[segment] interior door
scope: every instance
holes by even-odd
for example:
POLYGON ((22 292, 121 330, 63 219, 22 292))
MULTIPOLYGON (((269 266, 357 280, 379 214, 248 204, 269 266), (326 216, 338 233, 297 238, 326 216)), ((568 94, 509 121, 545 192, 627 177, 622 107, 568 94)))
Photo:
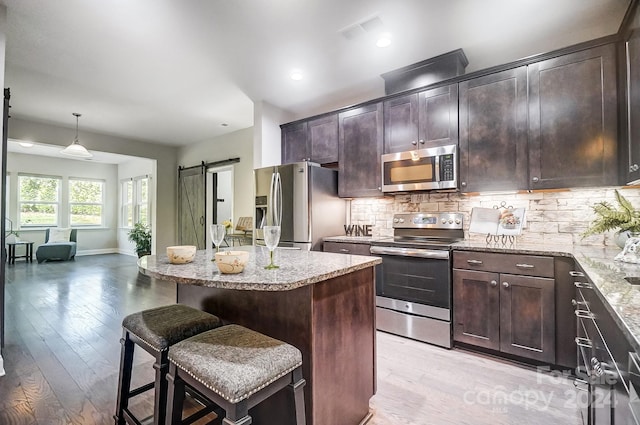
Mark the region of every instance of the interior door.
POLYGON ((179 189, 178 193, 179 203, 178 219, 179 223, 178 235, 179 243, 183 245, 194 245, 199 249, 206 249, 206 215, 205 211, 206 201, 206 191, 205 170, 205 166, 197 166, 184 169, 179 169, 179 189))

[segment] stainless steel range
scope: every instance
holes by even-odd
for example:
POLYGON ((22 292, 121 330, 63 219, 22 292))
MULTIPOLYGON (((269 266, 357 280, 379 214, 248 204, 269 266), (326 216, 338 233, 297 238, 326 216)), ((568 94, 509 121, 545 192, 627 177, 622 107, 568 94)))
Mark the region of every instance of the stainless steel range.
POLYGON ((372 255, 380 256, 384 261, 376 268, 376 317, 378 329, 395 334, 449 348, 452 344, 451 329, 451 245, 464 238, 463 225, 463 215, 459 213, 414 213, 410 214, 396 214, 393 219, 394 237, 374 242, 370 250, 372 255))

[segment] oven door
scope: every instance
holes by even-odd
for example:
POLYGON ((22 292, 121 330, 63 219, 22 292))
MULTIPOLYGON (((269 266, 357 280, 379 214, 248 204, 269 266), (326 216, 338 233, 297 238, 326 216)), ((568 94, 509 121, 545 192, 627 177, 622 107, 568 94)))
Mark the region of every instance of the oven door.
POLYGON ((433 250, 374 246, 370 249, 372 255, 380 256, 384 261, 376 269, 376 293, 378 306, 411 314, 435 318, 450 321, 451 291, 450 266, 450 256, 448 250, 433 250))

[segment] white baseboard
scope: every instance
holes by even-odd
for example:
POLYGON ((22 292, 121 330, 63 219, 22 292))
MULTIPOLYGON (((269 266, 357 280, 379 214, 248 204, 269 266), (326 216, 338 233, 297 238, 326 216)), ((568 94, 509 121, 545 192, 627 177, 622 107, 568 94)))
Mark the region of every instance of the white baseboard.
POLYGON ((119 253, 119 250, 115 248, 111 248, 107 249, 103 249, 83 250, 76 252, 76 256, 86 256, 91 255, 108 254, 119 253))
POLYGON ((3 359, 1 355, 0 356, 0 377, 5 375, 5 371, 3 367, 3 359))
POLYGON ((137 257, 137 253, 136 252, 122 249, 117 249, 117 253, 124 255, 132 256, 137 257))

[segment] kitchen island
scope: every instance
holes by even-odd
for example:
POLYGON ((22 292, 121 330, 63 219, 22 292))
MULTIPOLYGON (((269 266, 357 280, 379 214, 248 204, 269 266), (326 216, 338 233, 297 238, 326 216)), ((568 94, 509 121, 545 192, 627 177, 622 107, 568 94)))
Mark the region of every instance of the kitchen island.
MULTIPOLYGON (((376 368, 375 351, 375 301, 374 266, 381 262, 380 258, 284 249, 276 249, 275 262, 281 268, 265 271, 264 266, 269 262, 267 249, 259 247, 238 247, 251 253, 243 273, 233 275, 221 274, 212 259, 213 251, 198 251, 193 262, 180 265, 170 264, 165 255, 143 257, 137 263, 142 273, 155 278, 177 282, 177 302, 193 306, 217 315, 227 322, 237 323, 296 346, 303 353, 303 375, 307 382, 305 393, 307 425, 355 425, 366 423, 370 417, 369 400, 375 393, 376 368)), ((292 425, 290 401, 286 392, 282 391, 251 410, 254 425, 292 425)))

